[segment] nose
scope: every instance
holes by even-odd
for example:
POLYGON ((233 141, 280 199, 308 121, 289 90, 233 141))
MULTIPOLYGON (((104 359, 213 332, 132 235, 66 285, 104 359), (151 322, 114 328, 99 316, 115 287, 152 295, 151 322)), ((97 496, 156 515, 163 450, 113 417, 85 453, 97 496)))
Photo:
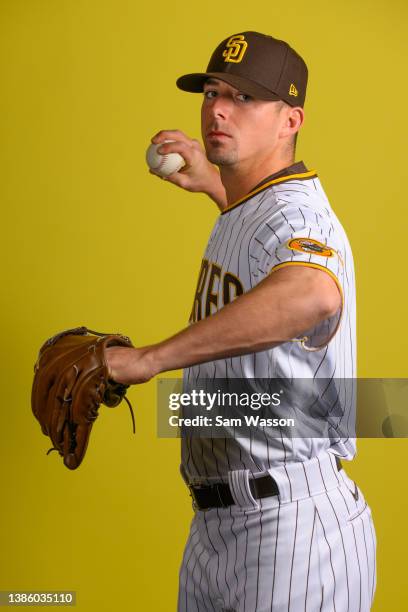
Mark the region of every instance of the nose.
POLYGON ((218 96, 212 99, 209 105, 209 111, 210 115, 214 118, 219 118, 226 119, 230 113, 231 107, 231 100, 228 99, 227 96, 218 95, 218 96))

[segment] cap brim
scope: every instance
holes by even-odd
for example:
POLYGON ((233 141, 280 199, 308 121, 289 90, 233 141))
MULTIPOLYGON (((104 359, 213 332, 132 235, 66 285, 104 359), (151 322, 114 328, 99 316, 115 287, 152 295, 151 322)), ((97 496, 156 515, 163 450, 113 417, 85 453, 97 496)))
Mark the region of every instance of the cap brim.
POLYGON ((226 73, 210 72, 212 73, 194 73, 181 76, 177 79, 176 84, 179 89, 189 92, 196 93, 203 92, 204 83, 210 77, 216 78, 247 94, 259 99, 274 101, 282 99, 278 96, 250 79, 232 74, 226 73))

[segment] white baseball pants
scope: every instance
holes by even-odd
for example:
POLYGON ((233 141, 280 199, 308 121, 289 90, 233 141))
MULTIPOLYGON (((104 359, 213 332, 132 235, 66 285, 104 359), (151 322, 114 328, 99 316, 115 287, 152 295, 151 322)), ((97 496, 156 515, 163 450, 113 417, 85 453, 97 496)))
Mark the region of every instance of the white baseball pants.
POLYGON ((193 518, 180 571, 179 584, 178 612, 230 611, 240 612, 366 612, 370 610, 376 586, 376 537, 370 510, 361 491, 342 469, 338 472, 334 456, 330 453, 325 453, 306 462, 289 464, 268 470, 279 486, 280 495, 258 500, 253 499, 248 482, 249 470, 229 472, 228 479, 236 505, 196 512, 193 518))

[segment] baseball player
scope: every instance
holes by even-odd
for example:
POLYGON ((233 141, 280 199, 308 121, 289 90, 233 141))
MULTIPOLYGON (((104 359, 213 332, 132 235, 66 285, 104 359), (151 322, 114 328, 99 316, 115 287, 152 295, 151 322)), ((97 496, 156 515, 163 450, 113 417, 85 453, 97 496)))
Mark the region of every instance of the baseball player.
MULTIPOLYGON (((303 123, 307 76, 305 61, 285 42, 257 32, 244 32, 228 37, 215 49, 205 73, 186 74, 177 80, 178 87, 188 92, 203 92, 201 128, 204 147, 181 132, 165 129, 151 140, 161 144, 161 153, 178 152, 186 161, 185 168, 167 179, 185 189, 207 193, 221 208, 202 261, 188 327, 161 343, 136 349, 108 348, 111 377, 121 383, 134 384, 146 381, 160 372, 183 368, 185 389, 192 389, 201 381, 290 381, 302 380, 325 381, 313 402, 325 424, 324 435, 291 437, 254 424, 248 436, 236 437, 225 426, 225 435, 204 437, 187 435, 182 438, 181 472, 193 498, 194 513, 180 571, 178 612, 206 611, 265 612, 365 612, 371 608, 376 585, 376 538, 370 510, 359 487, 347 476, 341 461, 354 458, 356 447, 351 425, 354 421, 356 363, 354 271, 352 253, 344 230, 332 209, 316 172, 295 159, 296 136, 303 123)), ((281 406, 283 411, 307 417, 306 395, 293 395, 294 404, 281 406)))

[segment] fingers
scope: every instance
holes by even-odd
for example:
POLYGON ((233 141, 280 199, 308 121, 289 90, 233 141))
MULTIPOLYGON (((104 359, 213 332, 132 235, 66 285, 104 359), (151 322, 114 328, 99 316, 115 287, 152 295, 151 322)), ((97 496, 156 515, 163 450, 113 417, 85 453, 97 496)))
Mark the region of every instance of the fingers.
POLYGON ((190 184, 192 180, 188 176, 179 171, 167 176, 161 176, 152 170, 149 170, 150 173, 156 176, 161 179, 180 187, 189 191, 193 191, 190 184))
POLYGON ((152 137, 151 142, 157 144, 163 142, 166 140, 176 140, 181 141, 186 143, 192 140, 186 136, 181 130, 161 130, 152 137))
POLYGON ((185 174, 181 172, 176 172, 166 177, 167 182, 169 182, 177 186, 190 191, 192 190, 191 187, 190 182, 191 184, 191 179, 185 174))
POLYGON ((171 153, 179 153, 184 159, 187 165, 191 165, 193 156, 197 150, 190 145, 191 144, 180 141, 175 142, 162 144, 158 149, 158 153, 163 155, 171 153))
POLYGON ((203 149, 202 145, 200 141, 194 138, 189 138, 185 133, 180 130, 162 130, 152 137, 151 141, 153 144, 157 144, 164 143, 165 140, 173 140, 178 142, 182 142, 194 148, 203 149))
POLYGON ((203 151, 203 147, 200 141, 196 139, 191 139, 191 141, 192 147, 203 151))
MULTIPOLYGON (((208 193, 214 181, 214 170, 212 165, 208 160, 203 145, 196 139, 189 138, 181 130, 162 130, 155 135, 152 139, 152 143, 160 145, 157 149, 158 153, 164 155, 174 153, 181 155, 185 162, 185 166, 177 172, 165 177, 160 178, 191 192, 199 192, 208 193), (173 142, 163 142, 170 139, 173 142)), ((155 170, 150 170, 150 173, 155 175, 160 176, 155 170)))

